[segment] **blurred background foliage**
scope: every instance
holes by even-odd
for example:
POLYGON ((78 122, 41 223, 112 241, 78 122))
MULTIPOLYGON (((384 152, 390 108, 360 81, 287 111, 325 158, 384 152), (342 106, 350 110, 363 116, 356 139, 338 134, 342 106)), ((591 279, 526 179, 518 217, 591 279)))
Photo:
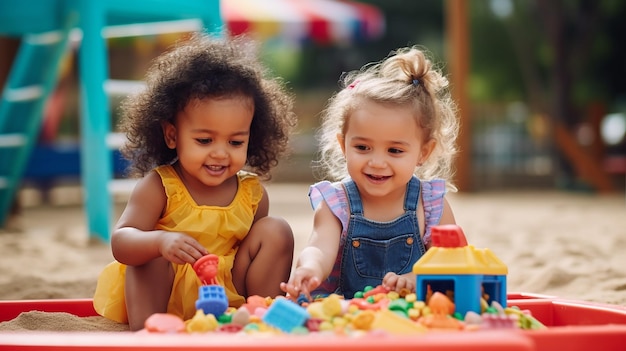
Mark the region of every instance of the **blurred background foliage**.
MULTIPOLYGON (((626 50, 623 44, 626 32, 626 2, 618 0, 558 0, 552 1, 530 0, 467 1, 470 73, 466 88, 471 107, 474 185, 475 189, 522 185, 591 190, 623 187, 626 149, 624 130, 626 106, 626 50), (598 168, 609 176, 597 175, 585 178, 584 168, 598 168), (554 137, 554 129, 562 127, 567 133, 554 137), (586 157, 575 156, 586 152, 586 157)), ((445 71, 453 58, 447 51, 445 27, 446 1, 428 0, 409 2, 398 0, 368 0, 384 12, 386 19, 386 34, 377 41, 358 43, 348 46, 304 46, 301 51, 294 51, 297 64, 275 66, 278 73, 286 77, 303 98, 311 91, 324 91, 319 98, 326 98, 337 89, 337 80, 342 72, 357 69, 367 62, 378 61, 395 48, 408 45, 420 45, 427 48, 445 71)), ((323 101, 317 101, 318 106, 300 115, 306 126, 315 125, 316 121, 306 123, 323 105, 323 101)))
MULTIPOLYGON (((469 100, 469 123, 464 124, 471 135, 471 145, 466 145, 471 159, 471 190, 530 187, 611 191, 624 189, 626 166, 626 126, 626 49, 623 45, 626 31, 626 2, 619 0, 486 0, 467 1, 469 69, 465 90, 469 100), (598 170, 590 176, 585 169, 598 170)), ((362 0, 379 8, 385 15, 385 34, 378 39, 351 43, 320 45, 312 43, 289 44, 278 39, 267 40, 263 45, 263 58, 276 75, 283 77, 296 96, 296 108, 300 121, 299 133, 294 139, 294 156, 277 171, 275 179, 290 181, 312 181, 310 163, 316 148, 314 135, 319 115, 327 100, 338 88, 337 82, 343 72, 358 69, 364 64, 382 59, 394 49, 416 44, 427 49, 436 63, 448 74, 451 61, 459 57, 451 57, 446 26, 446 7, 450 0, 362 0)), ((141 79, 153 58, 187 35, 173 34, 109 39, 110 73, 114 79, 141 79)), ((61 86, 66 87, 63 115, 56 134, 58 138, 72 138, 78 135, 77 79, 75 57, 69 57, 64 64, 61 86)), ((119 99, 112 99, 113 124, 118 117, 119 99)))

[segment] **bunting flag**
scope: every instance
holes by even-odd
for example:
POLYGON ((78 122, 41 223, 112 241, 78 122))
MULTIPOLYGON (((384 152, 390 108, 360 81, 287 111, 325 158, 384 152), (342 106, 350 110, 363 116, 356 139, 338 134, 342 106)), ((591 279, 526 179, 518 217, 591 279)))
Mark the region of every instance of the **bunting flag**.
POLYGON ((377 39, 382 36, 385 30, 385 20, 381 11, 375 6, 355 1, 341 0, 221 0, 221 7, 222 17, 228 30, 234 35, 247 33, 256 38, 264 41, 276 39, 298 44, 309 42, 321 45, 334 44, 347 44, 377 39))

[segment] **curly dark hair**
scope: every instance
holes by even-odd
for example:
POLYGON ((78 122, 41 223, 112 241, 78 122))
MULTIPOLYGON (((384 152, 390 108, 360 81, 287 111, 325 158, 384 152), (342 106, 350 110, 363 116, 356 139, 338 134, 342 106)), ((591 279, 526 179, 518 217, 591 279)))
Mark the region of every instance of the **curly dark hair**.
POLYGON ((222 98, 242 95, 250 97, 254 100, 254 111, 247 154, 246 170, 253 172, 264 178, 270 178, 270 169, 277 165, 279 160, 288 150, 289 137, 296 124, 296 117, 293 111, 293 96, 286 91, 283 80, 272 78, 257 56, 258 48, 255 42, 244 36, 228 37, 215 37, 205 33, 197 33, 176 45, 170 50, 155 59, 146 74, 146 88, 123 101, 121 107, 122 117, 119 127, 125 133, 128 140, 121 150, 123 156, 132 162, 128 173, 133 176, 142 176, 157 166, 171 163, 177 159, 176 150, 169 149, 165 142, 161 122, 166 121, 173 123, 177 115, 192 99, 222 98))

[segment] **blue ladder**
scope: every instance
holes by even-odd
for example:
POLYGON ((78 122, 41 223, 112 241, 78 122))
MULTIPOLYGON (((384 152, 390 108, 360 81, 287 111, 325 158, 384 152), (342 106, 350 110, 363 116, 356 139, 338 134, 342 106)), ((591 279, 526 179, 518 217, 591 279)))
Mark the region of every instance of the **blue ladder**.
MULTIPOLYGON (((108 26, 191 19, 201 20, 205 31, 220 33, 222 28, 219 0, 110 0, 104 1, 82 0, 5 0, 0 3, 0 22, 21 16, 32 17, 35 11, 43 12, 40 24, 60 25, 61 19, 68 18, 68 27, 75 26, 82 31, 82 39, 78 54, 81 103, 80 129, 81 135, 81 176, 89 234, 109 242, 112 216, 112 197, 109 188, 112 178, 111 153, 106 140, 111 133, 111 120, 109 102, 105 87, 108 77, 108 60, 106 42, 102 32, 108 26)), ((0 113, 0 186, 0 226, 4 223, 17 190, 42 120, 43 105, 57 77, 51 73, 48 81, 41 80, 41 100, 38 104, 33 100, 22 103, 30 113, 27 115, 15 109, 17 101, 5 101, 5 96, 11 98, 16 95, 4 93, 0 113), (20 120, 29 128, 10 127, 14 120, 20 120), (19 154, 14 151, 21 147, 19 154)), ((20 47, 20 51, 9 76, 17 76, 22 71, 38 70, 38 65, 56 67, 59 61, 41 57, 34 53, 21 54, 22 50, 33 50, 20 47)), ((12 84, 18 78, 9 78, 9 87, 28 87, 32 85, 12 84)), ((27 29, 20 28, 25 39, 32 34, 27 29)), ((24 19, 10 22, 19 27, 24 23, 24 19)), ((60 57, 66 46, 59 44, 60 57)), ((28 96, 28 90, 16 96, 28 96)), ((6 25, 0 24, 0 33, 4 30, 6 25)), ((23 40, 22 46, 27 45, 27 41, 23 40)))
POLYGON ((38 14, 31 8, 26 8, 27 1, 12 7, 13 12, 22 13, 29 11, 29 18, 24 18, 20 21, 6 8, 10 3, 3 2, 0 6, 1 18, 0 31, 21 36, 21 43, 0 98, 0 224, 5 222, 15 197, 32 150, 37 140, 42 122, 45 103, 57 81, 60 62, 66 52, 70 31, 78 22, 78 16, 67 11, 57 22, 50 22, 50 9, 45 6, 39 7, 42 11, 38 14), (11 17, 15 22, 9 23, 5 17, 11 17))

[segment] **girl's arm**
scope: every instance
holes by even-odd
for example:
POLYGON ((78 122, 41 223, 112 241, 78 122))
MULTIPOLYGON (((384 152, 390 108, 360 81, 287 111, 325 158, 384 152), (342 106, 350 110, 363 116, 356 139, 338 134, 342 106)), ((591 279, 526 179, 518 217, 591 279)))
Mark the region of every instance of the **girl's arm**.
POLYGON ((164 210, 167 199, 160 177, 156 172, 151 172, 137 183, 130 196, 128 202, 115 227, 111 239, 111 246, 113 255, 118 262, 128 265, 142 265, 153 259, 162 256, 172 262, 181 264, 194 262, 208 252, 194 239, 185 234, 154 229, 164 210))
POLYGON ((261 218, 268 216, 269 212, 269 196, 264 186, 263 189, 263 194, 261 199, 258 205, 257 210, 254 217, 254 222, 255 222, 261 218))
POLYGON ((445 197, 443 199, 444 202, 443 205, 442 215, 439 224, 443 225, 446 224, 456 224, 454 214, 450 205, 445 197))
POLYGON ((337 256, 342 228, 340 221, 331 211, 326 202, 322 201, 315 211, 314 216, 313 230, 309 238, 307 246, 300 255, 298 260, 297 267, 307 267, 319 269, 319 277, 323 280, 330 274, 334 265, 337 256))
POLYGON ((313 230, 310 236, 306 247, 300 253, 297 261, 295 270, 287 284, 281 284, 281 288, 292 296, 296 298, 302 293, 307 295, 313 290, 318 287, 321 282, 328 277, 331 272, 338 253, 340 237, 342 229, 340 221, 331 211, 326 202, 322 201, 315 211, 314 216, 313 230))

